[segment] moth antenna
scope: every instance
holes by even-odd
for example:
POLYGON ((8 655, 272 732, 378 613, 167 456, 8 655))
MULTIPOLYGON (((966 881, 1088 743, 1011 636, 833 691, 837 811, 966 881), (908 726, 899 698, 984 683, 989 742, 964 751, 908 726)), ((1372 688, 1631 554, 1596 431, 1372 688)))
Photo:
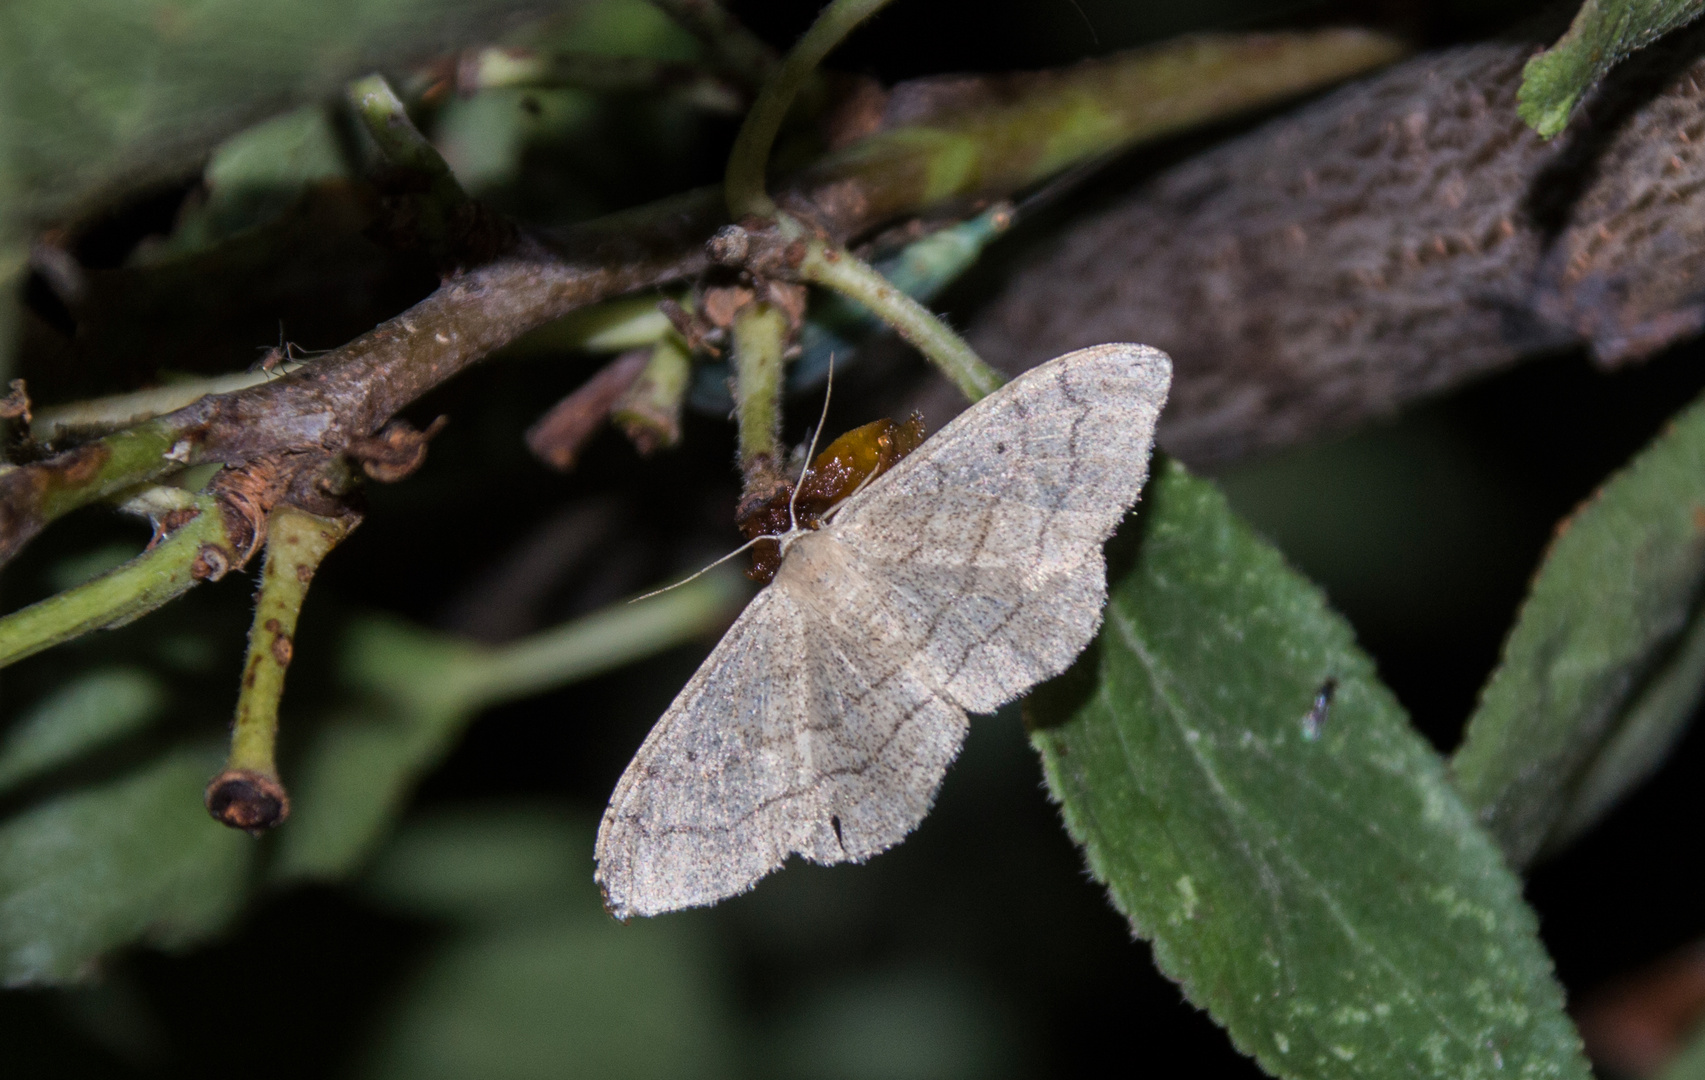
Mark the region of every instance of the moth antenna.
POLYGON ((657 596, 689 583, 725 562, 744 552, 755 544, 765 540, 776 539, 771 535, 765 535, 750 540, 687 577, 671 584, 630 599, 627 603, 633 603, 657 596))
POLYGON ((798 530, 795 506, 798 493, 808 472, 815 453, 815 448, 825 423, 832 390, 834 355, 831 350, 828 362, 828 370, 825 388, 825 394, 818 424, 812 435, 799 478, 790 496, 788 507, 789 513, 790 533, 798 530))
MULTIPOLYGON (((798 530, 795 512, 795 501, 809 467, 822 427, 825 422, 832 388, 833 364, 833 353, 829 359, 828 383, 817 429, 812 436, 801 473, 789 500, 790 533, 798 530)), ((778 539, 777 534, 767 534, 750 540, 687 577, 662 588, 632 598, 628 603, 633 603, 656 596, 688 583, 744 552, 759 542, 778 539)))

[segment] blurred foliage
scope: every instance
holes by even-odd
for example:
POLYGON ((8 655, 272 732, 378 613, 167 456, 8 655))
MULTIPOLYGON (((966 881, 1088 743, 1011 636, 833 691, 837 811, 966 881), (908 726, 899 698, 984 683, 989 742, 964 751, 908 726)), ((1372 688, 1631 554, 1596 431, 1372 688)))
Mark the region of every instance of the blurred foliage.
POLYGON ((1705 649, 1696 608, 1705 585, 1705 404, 1696 403, 1675 418, 1662 435, 1560 526, 1453 762, 1458 787, 1517 867, 1580 832, 1658 765, 1674 745, 1705 689, 1705 649))
POLYGON ((713 1077, 731 1074, 727 1016, 718 994, 714 949, 701 918, 618 926, 604 913, 590 875, 594 823, 550 809, 509 808, 444 811, 420 818, 400 832, 366 877, 362 889, 386 908, 450 925, 383 1022, 358 1076, 418 1080, 486 1075, 513 1077, 713 1077))
POLYGON ((498 703, 589 676, 692 639, 731 620, 744 598, 743 582, 734 571, 720 571, 659 596, 596 613, 559 628, 497 648, 485 647, 383 620, 367 620, 354 626, 341 656, 348 686, 361 706, 324 725, 300 767, 295 821, 280 837, 281 849, 272 871, 282 880, 342 877, 357 868, 384 837, 420 775, 438 763, 473 717, 498 703))
POLYGON ((75 217, 140 186, 177 180, 222 138, 295 104, 335 97, 350 77, 427 58, 463 42, 488 39, 513 16, 556 8, 531 0, 313 0, 284 4, 223 0, 132 2, 127 0, 78 0, 68 3, 13 3, 4 12, 3 99, 9 105, 8 154, 15 195, 6 212, 9 219, 32 227, 75 217))
POLYGON ((1566 33, 1554 46, 1527 62, 1519 95, 1521 117, 1543 136, 1549 139, 1562 132, 1580 99, 1622 58, 1697 17, 1705 8, 1701 0, 1585 0, 1566 33))
MULTIPOLYGON (((8 3, 0 13, 0 281, 9 297, 21 269, 29 232, 65 219, 86 216, 141 188, 176 181, 224 137, 293 105, 331 97, 350 77, 428 57, 458 43, 489 38, 506 19, 554 7, 535 0, 312 0, 282 4, 229 0, 75 0, 8 3)), ((0 335, 0 371, 5 373, 13 334, 0 335)), ((9 302, 0 329, 10 323, 9 302)))
POLYGON ((1144 501, 1135 564, 1112 584, 1105 631, 1072 672, 1033 698, 1026 714, 1068 827, 1137 934, 1154 941, 1157 962, 1274 1076, 1387 1078, 1421 1061, 1433 1076, 1589 1075, 1519 885, 1453 792, 1442 767, 1319 593, 1235 518, 1213 485, 1168 462, 1160 465, 1144 501))
POLYGON ((0 979, 9 985, 69 982, 94 976, 96 959, 116 946, 140 939, 166 948, 196 941, 224 925, 245 897, 247 867, 254 853, 252 840, 211 820, 201 805, 200 791, 223 756, 215 746, 173 752, 119 779, 49 799, 0 825, 0 979))
POLYGON ((207 193, 202 200, 185 208, 170 234, 138 248, 131 261, 145 265, 195 253, 278 216, 299 198, 305 185, 346 177, 350 171, 328 108, 315 105, 293 111, 248 128, 216 147, 201 176, 207 193))
POLYGON ((121 667, 93 670, 71 680, 51 693, 49 697, 17 717, 0 742, 0 793, 112 741, 136 731, 157 717, 165 703, 163 689, 158 680, 141 668, 121 667))

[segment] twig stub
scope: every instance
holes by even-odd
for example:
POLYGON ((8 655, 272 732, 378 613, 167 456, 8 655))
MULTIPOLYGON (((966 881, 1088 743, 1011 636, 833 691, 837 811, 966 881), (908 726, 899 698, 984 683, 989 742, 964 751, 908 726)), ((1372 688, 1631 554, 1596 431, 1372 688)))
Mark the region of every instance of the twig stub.
POLYGON ((258 836, 284 822, 290 814, 290 800, 287 792, 277 778, 249 769, 229 769, 212 778, 205 790, 204 801, 210 814, 223 824, 258 836))
POLYGON ((577 389, 559 402, 528 430, 525 437, 528 447, 541 462, 562 473, 571 469, 585 445, 600 429, 616 404, 638 379, 647 366, 651 350, 637 349, 623 354, 601 369, 577 389))

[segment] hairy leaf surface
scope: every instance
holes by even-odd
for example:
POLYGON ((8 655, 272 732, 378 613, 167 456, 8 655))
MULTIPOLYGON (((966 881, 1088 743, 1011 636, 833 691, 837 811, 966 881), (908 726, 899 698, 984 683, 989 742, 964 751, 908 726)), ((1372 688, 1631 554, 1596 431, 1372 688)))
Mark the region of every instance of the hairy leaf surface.
POLYGON ((1587 1069, 1518 882, 1458 799, 1442 767, 1320 593, 1234 517, 1214 486, 1171 464, 1160 468, 1135 523, 1143 532, 1130 568, 1116 571, 1103 635, 1077 668, 1034 699, 1031 716, 1049 784, 1093 871, 1139 935, 1152 941, 1157 964, 1269 1071, 1282 1077, 1586 1077, 1587 1069))

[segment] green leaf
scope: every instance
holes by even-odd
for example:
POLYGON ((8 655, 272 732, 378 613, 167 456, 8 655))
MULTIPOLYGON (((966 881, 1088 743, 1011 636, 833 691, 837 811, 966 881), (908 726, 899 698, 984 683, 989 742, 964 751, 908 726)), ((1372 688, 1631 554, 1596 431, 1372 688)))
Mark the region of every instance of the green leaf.
POLYGON ((94 962, 109 950, 140 940, 164 947, 182 946, 215 932, 234 914, 243 899, 255 845, 250 838, 213 822, 202 807, 201 790, 219 765, 221 754, 211 748, 175 752, 121 779, 46 801, 0 824, 0 981, 7 985, 75 982, 91 974, 94 962))
POLYGON ((1157 964, 1270 1072, 1281 1077, 1587 1077, 1588 1073, 1520 885, 1454 793, 1441 766, 1320 593, 1232 515, 1218 490, 1173 463, 1160 463, 1138 520, 1143 531, 1133 566, 1115 578, 1102 635, 1075 669, 1033 698, 1030 715, 1049 784, 1093 871, 1139 935, 1152 941, 1157 964), (1337 680, 1327 708, 1315 707, 1326 680, 1337 680))
POLYGON ((1660 36, 1696 18, 1705 7, 1705 0, 1585 0, 1567 32, 1554 46, 1532 58, 1525 67, 1518 98, 1518 114, 1543 137, 1552 138, 1564 129, 1576 105, 1591 87, 1627 55, 1654 42, 1660 36))
POLYGON ((481 1076, 560 1078, 713 1077, 727 1072, 725 990, 716 976, 703 914, 636 925, 618 925, 603 912, 591 880, 593 823, 556 812, 509 809, 442 813, 405 828, 379 858, 369 879, 372 896, 413 913, 445 913, 470 922, 437 951, 390 1017, 359 1076, 416 1080, 481 1076), (550 879, 572 867, 577 884, 557 889, 550 879), (522 860, 523 867, 507 865, 500 856, 522 860))
POLYGON ((158 715, 165 703, 165 692, 157 679, 137 668, 106 668, 85 673, 55 690, 17 720, 0 743, 0 792, 76 758, 87 751, 140 729, 158 715))
POLYGON ((1592 826, 1627 793, 1655 772, 1680 739, 1698 707, 1705 687, 1705 619, 1695 616, 1679 646, 1622 715, 1613 731, 1578 783, 1548 842, 1548 848, 1561 848, 1592 826))
POLYGON ((1705 665, 1697 607, 1705 577, 1705 399, 1679 414, 1664 432, 1560 526, 1453 762, 1458 788, 1518 867, 1584 827, 1660 762, 1699 700, 1705 665))
POLYGON ((299 767, 286 773, 292 794, 292 818, 278 834, 278 852, 270 870, 281 881, 336 879, 356 870, 372 853, 405 806, 418 778, 439 762, 471 714, 404 715, 377 704, 364 713, 341 713, 330 718, 315 738, 299 767))

